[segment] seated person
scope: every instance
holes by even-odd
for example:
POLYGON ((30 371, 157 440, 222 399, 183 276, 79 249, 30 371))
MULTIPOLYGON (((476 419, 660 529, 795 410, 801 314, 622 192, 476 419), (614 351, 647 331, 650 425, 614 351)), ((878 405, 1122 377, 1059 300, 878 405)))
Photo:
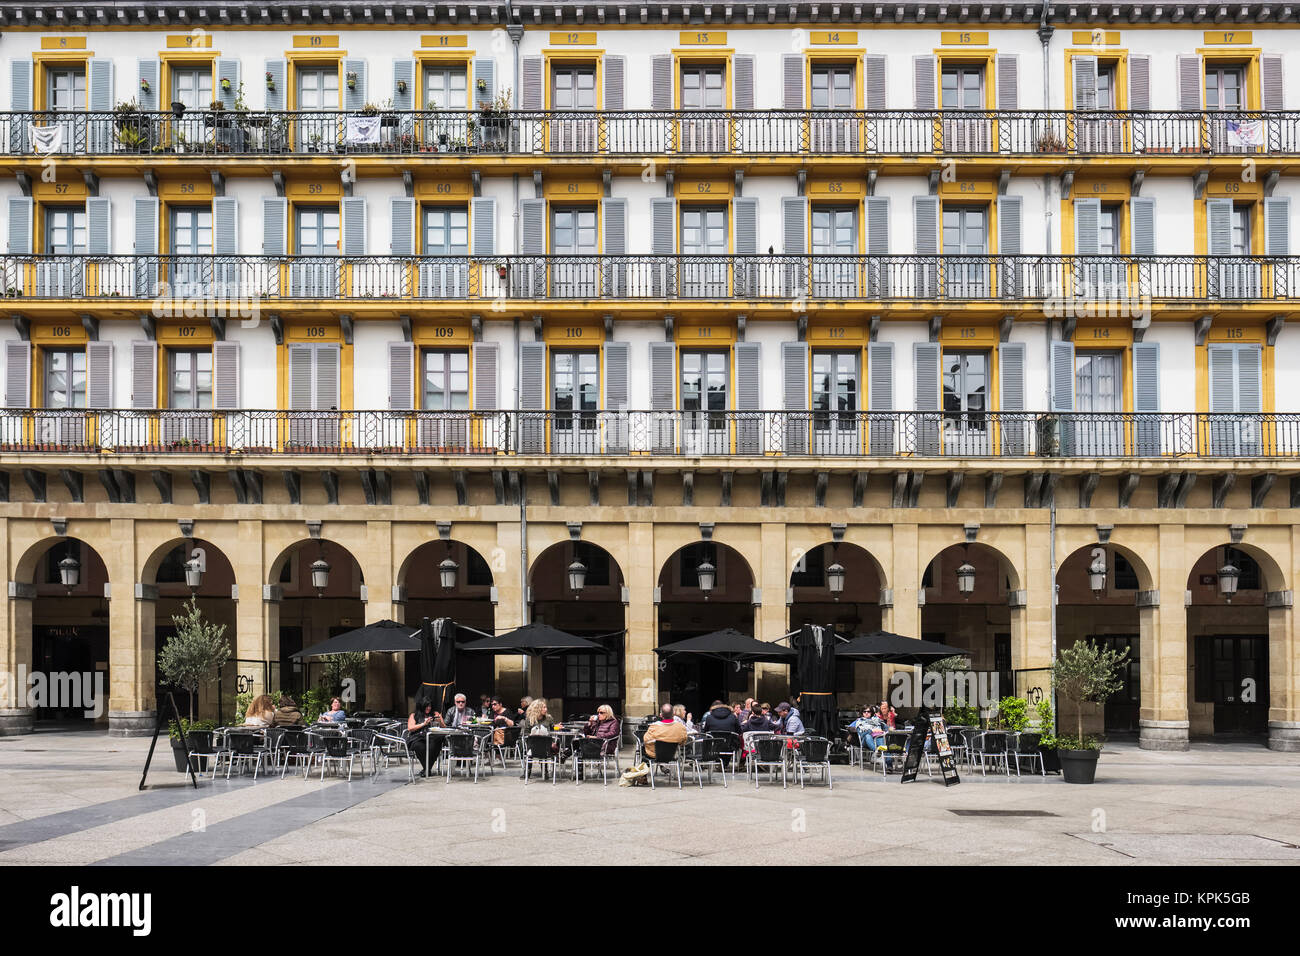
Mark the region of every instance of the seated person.
POLYGON ((666 742, 681 744, 688 739, 689 733, 684 722, 677 721, 674 717, 673 706, 669 704, 665 704, 661 707, 659 719, 648 726, 643 736, 643 748, 646 755, 653 758, 656 754, 655 747, 655 741, 662 740, 666 742))
MULTIPOLYGON (((861 716, 848 726, 849 731, 856 733, 863 749, 870 755, 880 748, 885 746, 885 723, 881 720, 877 706, 862 707, 861 716)), ((890 761, 886 758, 887 766, 890 761)))
POLYGON ((806 733, 806 729, 803 724, 798 711, 788 703, 783 701, 777 707, 777 711, 783 732, 790 735, 798 735, 806 733))
POLYGON ((776 730, 776 725, 765 713, 761 704, 756 702, 751 705, 750 711, 741 725, 742 732, 771 731, 776 730))
POLYGON ((335 697, 331 699, 330 709, 322 713, 318 719, 322 723, 343 724, 346 718, 342 703, 340 698, 335 697))
MULTIPOLYGON (((441 721, 441 715, 434 711, 432 699, 421 697, 415 701, 415 710, 409 715, 406 736, 407 745, 412 755, 421 763, 422 769, 420 776, 427 777, 429 769, 425 764, 426 737, 429 728, 441 721)), ((442 737, 435 736, 427 741, 430 763, 436 762, 444 742, 442 737)))
POLYGON ((467 699, 465 693, 456 693, 454 700, 454 707, 448 710, 442 718, 443 726, 450 728, 460 728, 468 725, 476 715, 475 711, 467 706, 467 699))
POLYGON ((258 696, 251 701, 246 713, 244 724, 245 726, 266 728, 272 726, 272 722, 275 716, 275 708, 273 700, 269 695, 264 694, 258 696))
POLYGON ((505 742, 505 728, 514 726, 515 722, 508 714, 500 698, 492 697, 490 705, 491 717, 493 729, 492 741, 495 746, 502 746, 505 742))
POLYGON ((702 722, 702 730, 707 733, 731 733, 740 734, 742 725, 733 710, 720 701, 714 701, 702 722))
POLYGON ((603 704, 597 708, 596 714, 585 724, 583 732, 585 736, 598 738, 604 741, 602 752, 607 755, 615 753, 618 748, 619 723, 609 705, 603 704))
POLYGON ((281 695, 271 726, 279 727, 286 726, 300 726, 303 722, 303 717, 294 700, 289 695, 281 695))

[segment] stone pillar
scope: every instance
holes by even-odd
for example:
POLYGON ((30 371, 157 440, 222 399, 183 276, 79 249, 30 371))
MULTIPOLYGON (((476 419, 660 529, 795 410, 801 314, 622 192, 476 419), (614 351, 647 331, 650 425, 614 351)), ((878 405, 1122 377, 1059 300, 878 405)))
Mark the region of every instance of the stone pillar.
MULTIPOLYGON (((280 660, 279 623, 279 585, 267 588, 268 576, 263 553, 264 546, 261 521, 239 521, 237 529, 239 545, 237 554, 227 556, 231 561, 238 592, 235 611, 235 633, 227 635, 235 661, 267 661, 269 665, 280 660)), ((257 695, 281 688, 265 686, 271 677, 263 668, 245 670, 237 666, 235 671, 253 677, 253 694, 257 695)))
POLYGON ((157 587, 137 585, 137 561, 134 520, 130 519, 115 519, 110 522, 110 541, 108 547, 98 551, 105 563, 110 585, 109 624, 108 724, 110 736, 121 737, 151 735, 156 721, 154 603, 157 587))
POLYGON ((1159 528, 1159 565, 1157 570, 1158 594, 1145 597, 1148 606, 1140 614, 1141 638, 1141 704, 1139 726, 1139 744, 1142 749, 1182 751, 1189 749, 1189 724, 1187 698, 1187 613, 1183 598, 1186 591, 1188 569, 1185 564, 1185 533, 1182 525, 1164 525, 1159 528))
MULTIPOLYGON (((1013 607, 1011 613, 1011 628, 1013 653, 1012 664, 1016 670, 1033 670, 1050 667, 1053 661, 1052 648, 1052 609, 1055 599, 1050 560, 1039 560, 1034 557, 1050 555, 1050 527, 1046 522, 1025 525, 1026 545, 1025 555, 1031 556, 1024 569, 1018 569, 1025 596, 1025 606, 1018 610, 1013 607)), ((1030 675, 1030 686, 1045 687, 1045 692, 1050 694, 1050 680, 1045 674, 1030 675)))
MULTIPOLYGON (((494 627, 497 634, 525 624, 528 616, 523 605, 524 594, 521 583, 520 524, 516 521, 504 521, 497 524, 497 540, 501 555, 501 561, 491 560, 493 580, 497 593, 497 603, 494 609, 494 627)), ((517 701, 527 693, 540 692, 540 668, 534 682, 529 682, 529 673, 524 667, 524 659, 517 655, 497 655, 494 661, 496 692, 505 701, 517 701)))
MULTIPOLYGON (((922 638, 921 582, 924 572, 919 551, 919 530, 916 524, 895 524, 893 528, 893 566, 888 572, 893 592, 893 607, 882 613, 882 629, 911 638, 922 638)), ((890 698, 891 683, 894 673, 901 670, 910 674, 913 668, 902 665, 877 665, 881 672, 881 698, 890 698)))
MULTIPOLYGON (((392 599, 392 587, 394 580, 391 523, 386 521, 368 521, 367 526, 367 538, 364 552, 356 556, 362 567, 366 590, 366 600, 364 604, 364 619, 366 624, 398 619, 392 599)), ((397 703, 393 691, 394 656, 388 652, 367 654, 364 709, 376 711, 405 710, 405 702, 397 703)), ((357 703, 344 709, 359 709, 357 703)))
POLYGON ((4 684, 0 688, 0 737, 32 733, 34 729, 35 710, 27 706, 27 680, 32 664, 32 629, 35 588, 33 584, 8 580, 6 612, 0 619, 0 662, 3 667, 4 684))
POLYGON ((622 713, 626 717, 644 716, 653 713, 657 708, 659 676, 657 657, 653 651, 657 643, 657 609, 654 602, 654 593, 658 580, 657 556, 654 539, 654 524, 643 521, 628 524, 629 541, 627 566, 624 570, 624 581, 629 590, 629 603, 625 612, 627 632, 624 645, 625 665, 625 694, 622 713))
POLYGON ((1270 749, 1288 752, 1300 752, 1300 665, 1298 661, 1291 590, 1267 593, 1269 632, 1269 696, 1268 745, 1270 749))
MULTIPOLYGON (((789 630, 789 614, 785 596, 789 585, 793 556, 788 553, 785 523, 765 522, 760 527, 760 555, 746 557, 757 570, 757 586, 761 588, 761 603, 754 611, 754 636, 761 641, 775 642, 789 630)), ((755 669, 756 698, 774 703, 787 698, 789 691, 789 665, 777 664, 756 664, 755 669)))

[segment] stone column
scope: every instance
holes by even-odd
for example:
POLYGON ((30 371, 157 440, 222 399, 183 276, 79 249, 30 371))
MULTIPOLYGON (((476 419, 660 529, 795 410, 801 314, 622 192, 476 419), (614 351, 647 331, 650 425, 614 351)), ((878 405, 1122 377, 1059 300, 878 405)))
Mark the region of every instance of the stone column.
MULTIPOLYGON (((392 587, 394 580, 391 523, 386 521, 369 521, 366 526, 367 536, 364 552, 355 556, 361 564, 366 591, 364 618, 366 624, 395 619, 395 606, 392 600, 392 587)), ((393 655, 389 653, 374 653, 366 655, 366 684, 365 709, 386 712, 394 708, 396 698, 392 686, 394 669, 393 655)), ((396 709, 404 710, 404 702, 396 709)), ((348 709, 359 709, 354 705, 348 709)))
MULTIPOLYGON (((501 552, 501 562, 490 561, 493 572, 493 580, 497 593, 497 603, 494 609, 494 626, 497 633, 521 626, 526 622, 520 575, 520 526, 518 521, 504 521, 497 524, 497 545, 501 552)), ((494 660, 496 692, 505 701, 517 701, 526 693, 540 693, 540 666, 535 681, 529 684, 529 674, 525 671, 522 657, 515 655, 498 655, 494 660)))
POLYGON ((624 570, 624 579, 629 591, 629 602, 626 611, 625 665, 625 694, 622 711, 625 717, 646 715, 654 712, 657 706, 659 677, 657 658, 653 651, 657 643, 657 609, 654 602, 654 592, 657 585, 657 558, 654 539, 654 524, 642 521, 629 523, 628 565, 624 570))
POLYGON ((33 584, 11 580, 7 582, 6 612, 0 619, 0 662, 3 667, 4 686, 0 687, 0 736, 6 736, 33 733, 35 710, 27 706, 27 681, 32 665, 32 640, 33 606, 36 591, 33 584))
MULTIPOLYGON (((261 521, 240 521, 237 527, 238 553, 226 556, 231 562, 237 588, 234 634, 226 633, 235 661, 267 661, 267 668, 242 668, 236 665, 236 672, 252 678, 252 694, 257 695, 281 689, 268 686, 270 664, 278 662, 280 657, 279 624, 279 584, 269 588, 265 585, 269 576, 264 561, 264 542, 261 521)), ((222 719, 232 715, 221 714, 222 719)))
POLYGON ((1267 593, 1269 632, 1269 678, 1268 745, 1270 749, 1289 752, 1300 752, 1300 663, 1298 659, 1291 590, 1267 593))
POLYGON ((1139 744, 1142 749, 1184 751, 1189 749, 1189 724, 1187 700, 1187 612, 1183 602, 1187 581, 1184 529, 1182 525, 1165 526, 1159 528, 1159 565, 1157 571, 1158 593, 1145 597, 1146 608, 1140 613, 1141 639, 1141 704, 1139 726, 1139 744))
MULTIPOLYGON (((786 525, 780 522, 765 522, 760 527, 760 555, 746 558, 758 569, 756 585, 762 590, 762 601, 754 613, 755 635, 757 639, 770 642, 775 641, 789 630, 789 612, 786 603, 786 593, 789 586, 792 557, 787 550, 786 525)), ((789 693, 788 665, 776 664, 756 664, 755 669, 756 697, 773 703, 785 699, 789 693)))
MULTIPOLYGON (((919 551, 919 530, 916 524, 896 524, 893 528, 893 541, 892 545, 893 563, 888 575, 892 583, 893 607, 882 612, 882 629, 911 638, 922 638, 921 582, 924 572, 919 551)), ((912 668, 900 665, 876 665, 881 671, 881 697, 889 697, 893 674, 900 670, 910 673, 912 668)))
POLYGON ((134 521, 130 519, 115 519, 110 522, 110 546, 98 552, 105 563, 110 585, 109 624, 108 724, 110 737, 146 736, 153 732, 156 719, 155 681, 155 627, 154 604, 157 595, 156 586, 139 585, 134 521))

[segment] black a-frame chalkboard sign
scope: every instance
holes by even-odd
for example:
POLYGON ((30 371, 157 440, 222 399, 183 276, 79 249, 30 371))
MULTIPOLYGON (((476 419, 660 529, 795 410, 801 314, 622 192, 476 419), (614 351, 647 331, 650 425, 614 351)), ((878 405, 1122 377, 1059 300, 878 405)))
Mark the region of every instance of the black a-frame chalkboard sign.
MULTIPOLYGON (((146 762, 138 790, 146 789, 146 780, 159 736, 166 728, 168 720, 168 709, 160 707, 146 762)), ((186 737, 182 734, 181 739, 181 749, 184 754, 187 768, 193 787, 197 790, 197 777, 190 754, 186 737)), ((171 716, 176 722, 178 729, 184 726, 173 693, 167 692, 166 700, 171 716)))
POLYGON ((940 714, 928 715, 923 711, 917 714, 909 740, 901 779, 902 783, 914 782, 917 778, 927 738, 933 740, 935 754, 946 786, 961 783, 951 746, 948 741, 944 719, 940 714))

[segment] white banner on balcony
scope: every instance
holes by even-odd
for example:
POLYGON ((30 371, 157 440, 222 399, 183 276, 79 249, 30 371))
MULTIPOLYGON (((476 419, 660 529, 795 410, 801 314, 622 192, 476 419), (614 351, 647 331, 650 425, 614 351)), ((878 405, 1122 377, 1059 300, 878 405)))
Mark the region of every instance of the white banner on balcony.
POLYGON ((1228 120, 1226 126, 1229 146, 1236 147, 1258 147, 1264 145, 1263 121, 1257 120, 1228 120))
POLYGON ((63 125, 37 126, 29 123, 28 127, 30 140, 37 154, 48 154, 63 152, 64 129, 63 125))
POLYGON ((377 116, 348 116, 346 120, 345 141, 348 145, 378 144, 380 140, 381 117, 377 116))

